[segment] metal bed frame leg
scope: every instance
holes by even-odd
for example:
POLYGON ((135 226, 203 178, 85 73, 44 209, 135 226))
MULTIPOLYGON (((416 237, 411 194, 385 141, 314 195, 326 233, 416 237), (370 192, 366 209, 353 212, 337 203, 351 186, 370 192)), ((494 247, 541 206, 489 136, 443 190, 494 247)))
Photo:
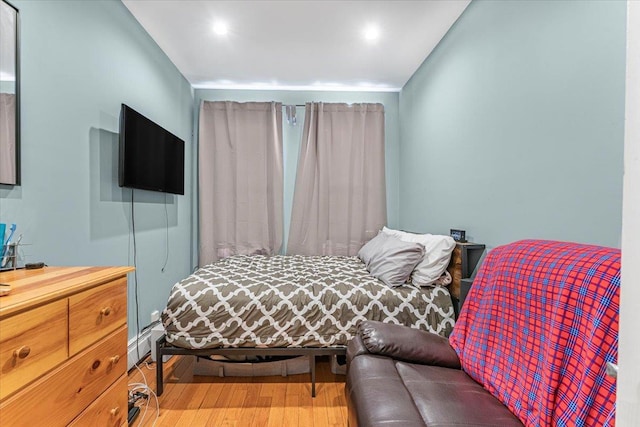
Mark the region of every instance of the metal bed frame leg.
POLYGON ((309 359, 311 378, 311 394, 314 399, 316 396, 316 357, 320 355, 344 355, 347 351, 342 348, 327 349, 323 348, 273 348, 269 349, 247 348, 220 348, 195 350, 175 347, 167 343, 165 334, 155 342, 156 355, 157 357, 156 364, 156 395, 161 396, 163 392, 163 362, 164 355, 188 355, 202 357, 207 357, 213 354, 224 355, 248 354, 259 355, 292 355, 301 356, 308 355, 309 359))
POLYGON ((158 339, 155 344, 156 348, 156 394, 159 398, 163 393, 163 356, 162 351, 163 345, 162 345, 165 341, 165 335, 164 335, 158 339))
POLYGON ((316 398, 316 392, 315 388, 316 382, 316 358, 315 354, 311 354, 310 357, 310 362, 311 378, 312 388, 311 390, 312 398, 316 398))

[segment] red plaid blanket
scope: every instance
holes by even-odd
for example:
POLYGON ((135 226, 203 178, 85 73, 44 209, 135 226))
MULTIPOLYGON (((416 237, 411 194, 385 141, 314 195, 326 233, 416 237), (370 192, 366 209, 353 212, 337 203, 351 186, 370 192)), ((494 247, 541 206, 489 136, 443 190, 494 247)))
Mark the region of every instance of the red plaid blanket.
POLYGON ((488 254, 467 298, 460 317, 449 340, 461 359, 463 369, 501 401, 527 426, 609 426, 614 424, 615 381, 605 375, 605 363, 617 361, 620 266, 620 250, 603 247, 560 242, 527 240, 496 248, 488 254))

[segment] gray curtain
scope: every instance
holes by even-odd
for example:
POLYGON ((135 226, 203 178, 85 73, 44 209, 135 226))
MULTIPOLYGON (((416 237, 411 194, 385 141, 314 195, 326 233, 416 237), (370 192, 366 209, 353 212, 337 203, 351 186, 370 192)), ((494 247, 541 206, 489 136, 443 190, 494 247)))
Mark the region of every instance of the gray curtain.
POLYGON ((342 104, 306 103, 305 120, 302 144, 298 164, 287 252, 291 254, 316 255, 356 255, 363 244, 374 236, 386 222, 386 212, 384 124, 384 107, 380 104, 342 104))
POLYGON ((201 105, 199 125, 199 262, 201 266, 231 255, 240 254, 276 254, 280 252, 283 238, 283 155, 282 132, 282 104, 273 102, 269 103, 205 102, 201 105))
POLYGON ((16 101, 15 94, 4 93, 0 93, 0 183, 7 184, 16 184, 16 156, 15 125, 16 101))

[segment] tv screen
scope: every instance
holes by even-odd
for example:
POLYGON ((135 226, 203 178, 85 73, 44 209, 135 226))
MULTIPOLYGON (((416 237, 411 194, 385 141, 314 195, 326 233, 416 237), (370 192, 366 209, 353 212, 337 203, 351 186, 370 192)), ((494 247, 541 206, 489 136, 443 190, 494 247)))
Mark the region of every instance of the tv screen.
POLYGON ((119 152, 119 186, 184 195, 184 141, 126 105, 122 104, 120 119, 119 152))

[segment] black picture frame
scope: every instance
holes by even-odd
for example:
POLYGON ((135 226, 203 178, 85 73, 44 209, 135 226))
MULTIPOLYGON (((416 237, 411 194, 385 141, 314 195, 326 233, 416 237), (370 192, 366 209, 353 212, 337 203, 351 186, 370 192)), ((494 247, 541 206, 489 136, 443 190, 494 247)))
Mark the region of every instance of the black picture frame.
POLYGON ((20 26, 21 26, 19 9, 8 0, 0 0, 3 3, 15 12, 15 29, 14 27, 15 44, 14 49, 15 67, 14 71, 15 77, 15 87, 14 91, 15 95, 15 136, 14 140, 15 158, 14 157, 15 167, 15 176, 13 181, 7 182, 0 182, 0 189, 21 185, 21 177, 22 173, 21 160, 21 69, 20 64, 21 58, 20 43, 21 45, 20 26))

